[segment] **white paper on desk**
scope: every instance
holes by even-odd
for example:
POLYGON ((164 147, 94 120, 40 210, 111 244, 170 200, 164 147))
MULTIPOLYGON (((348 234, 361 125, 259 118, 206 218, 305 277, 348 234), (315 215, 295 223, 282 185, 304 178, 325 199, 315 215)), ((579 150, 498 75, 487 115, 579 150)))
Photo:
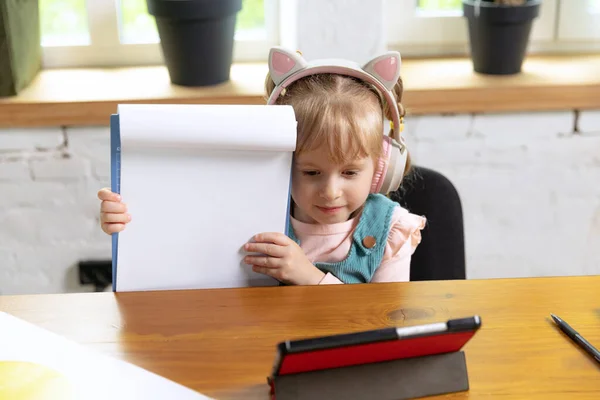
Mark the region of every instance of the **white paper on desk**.
POLYGON ((277 285, 277 280, 254 272, 250 266, 243 263, 243 245, 259 232, 285 232, 288 209, 292 157, 296 142, 296 120, 291 106, 231 105, 119 105, 121 145, 121 195, 133 219, 119 235, 116 280, 116 291, 212 288, 277 285))
MULTIPOLYGON (((107 356, 6 313, 0 311, 0 365, 5 373, 12 377, 17 376, 17 380, 30 380, 26 382, 1 382, 4 377, 0 376, 0 400, 11 389, 9 385, 18 386, 28 384, 20 390, 32 390, 31 386, 36 386, 40 389, 57 389, 57 386, 45 386, 41 376, 28 372, 30 364, 14 364, 17 362, 37 364, 55 371, 57 377, 54 382, 65 382, 66 392, 59 396, 60 400, 77 400, 81 399, 92 400, 140 400, 159 399, 198 400, 210 398, 177 383, 129 363, 107 356), (10 368, 6 371, 5 364, 17 369, 16 374, 11 372, 10 368)), ((35 398, 51 399, 56 397, 40 396, 35 398)))

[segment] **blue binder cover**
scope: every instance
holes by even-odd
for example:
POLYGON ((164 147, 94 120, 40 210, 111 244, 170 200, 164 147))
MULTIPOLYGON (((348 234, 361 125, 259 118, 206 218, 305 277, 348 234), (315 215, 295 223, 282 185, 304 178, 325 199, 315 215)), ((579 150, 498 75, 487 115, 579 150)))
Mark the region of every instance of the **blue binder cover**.
MULTIPOLYGON (((119 114, 113 114, 110 118, 110 137, 111 159, 111 191, 115 193, 120 193, 120 166, 121 162, 120 157, 120 133, 119 114)), ((117 264, 118 242, 118 233, 112 233, 112 288, 113 292, 116 291, 116 272, 117 264)))

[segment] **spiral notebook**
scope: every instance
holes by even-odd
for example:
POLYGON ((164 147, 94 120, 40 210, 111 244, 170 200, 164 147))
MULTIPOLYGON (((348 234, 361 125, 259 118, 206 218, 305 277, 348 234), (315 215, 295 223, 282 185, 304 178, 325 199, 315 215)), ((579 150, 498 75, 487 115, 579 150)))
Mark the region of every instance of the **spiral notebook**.
POLYGON ((279 285, 275 279, 254 272, 243 261, 242 245, 259 232, 287 232, 290 198, 292 156, 296 143, 296 120, 291 106, 265 105, 195 105, 127 104, 118 106, 118 113, 111 116, 111 191, 120 193, 133 218, 125 230, 112 236, 113 291, 167 290, 279 285))

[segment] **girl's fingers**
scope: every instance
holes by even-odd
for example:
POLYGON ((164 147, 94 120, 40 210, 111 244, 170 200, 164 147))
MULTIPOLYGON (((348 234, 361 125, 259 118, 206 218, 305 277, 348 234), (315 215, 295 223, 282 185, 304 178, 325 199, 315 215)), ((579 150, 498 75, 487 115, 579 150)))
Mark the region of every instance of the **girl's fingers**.
POLYGON ((125 228, 125 224, 119 223, 102 223, 102 229, 106 234, 117 233, 123 231, 125 228))
POLYGON ((278 232, 264 232, 266 233, 261 233, 254 236, 254 241, 259 242, 268 243, 272 243, 281 246, 285 246, 290 244, 291 239, 282 233, 278 232))
POLYGON ((125 213, 127 210, 127 205, 123 203, 120 203, 112 201, 102 201, 101 206, 100 208, 101 212, 110 213, 125 213))
POLYGON ((274 269, 266 268, 267 267, 262 267, 255 265, 253 265, 252 268, 253 271, 259 273, 270 276, 274 277, 275 271, 274 269))
POLYGON ((279 267, 276 262, 277 259, 271 257, 259 256, 245 256, 243 261, 247 264, 268 269, 276 269, 279 267))
POLYGON ((131 215, 123 213, 102 213, 101 216, 101 222, 104 223, 123 223, 123 224, 127 223, 131 221, 131 215))
POLYGON ((121 201, 121 197, 118 193, 114 193, 108 188, 104 188, 100 189, 97 195, 100 200, 117 202, 121 201))
POLYGON ((127 208, 126 204, 120 203, 122 199, 120 195, 111 191, 110 188, 103 188, 98 191, 97 196, 102 201, 100 209, 101 209, 100 217, 102 230, 108 234, 117 233, 122 231, 125 229, 126 225, 131 219, 130 215, 126 214, 127 208))
POLYGON ((274 257, 280 258, 285 256, 286 252, 284 247, 275 244, 269 243, 258 243, 253 242, 244 244, 244 250, 249 252, 265 254, 274 257))

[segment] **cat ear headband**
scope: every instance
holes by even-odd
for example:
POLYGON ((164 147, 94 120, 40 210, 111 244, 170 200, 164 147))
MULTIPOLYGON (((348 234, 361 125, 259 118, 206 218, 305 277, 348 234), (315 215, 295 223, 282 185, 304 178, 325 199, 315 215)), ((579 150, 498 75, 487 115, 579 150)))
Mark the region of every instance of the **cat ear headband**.
POLYGON ((392 91, 399 78, 401 62, 400 53, 396 51, 389 51, 374 58, 362 66, 352 61, 341 59, 322 59, 310 61, 304 59, 301 54, 287 50, 281 47, 274 47, 270 49, 268 65, 271 77, 276 85, 267 102, 273 105, 283 90, 293 82, 308 75, 323 73, 335 73, 355 77, 373 85, 381 92, 389 106, 392 114, 391 127, 393 131, 392 138, 403 144, 400 134, 402 127, 398 107, 392 91))

